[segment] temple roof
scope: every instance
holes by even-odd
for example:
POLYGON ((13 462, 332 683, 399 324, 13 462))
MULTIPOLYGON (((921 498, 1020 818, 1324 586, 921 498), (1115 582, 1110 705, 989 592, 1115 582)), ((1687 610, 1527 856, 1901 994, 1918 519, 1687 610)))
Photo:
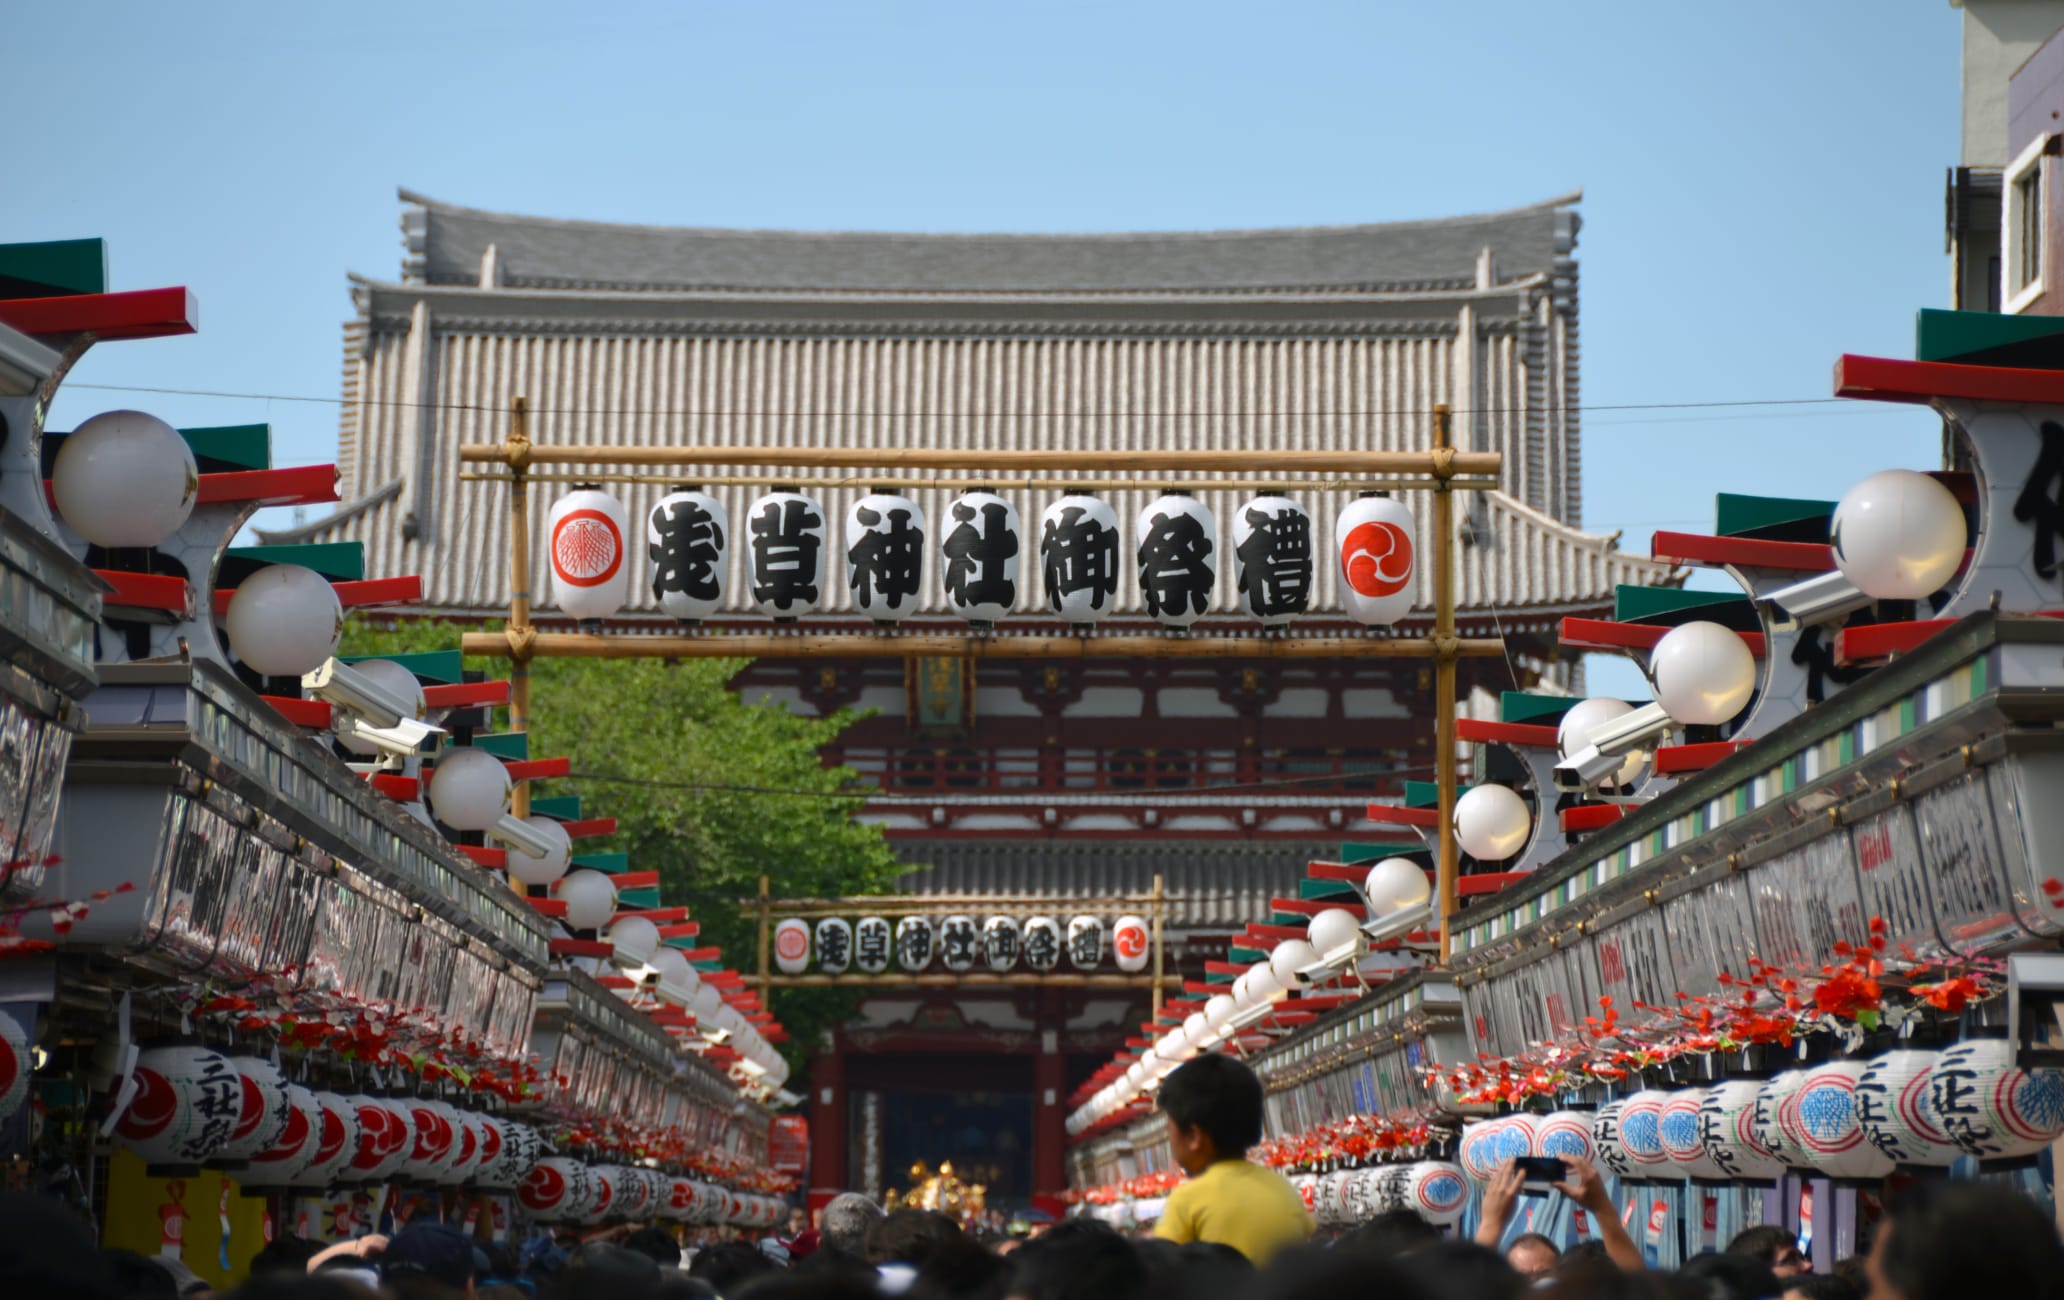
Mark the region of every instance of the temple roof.
POLYGON ((478 285, 491 246, 497 283, 518 288, 845 293, 1057 293, 1090 295, 1285 290, 1307 292, 1469 288, 1479 284, 1479 259, 1488 248, 1499 279, 1550 273, 1575 247, 1579 191, 1508 211, 1379 224, 1251 230, 1090 234, 969 234, 773 231, 651 226, 543 218, 458 207, 403 189, 407 280, 418 283, 478 285))

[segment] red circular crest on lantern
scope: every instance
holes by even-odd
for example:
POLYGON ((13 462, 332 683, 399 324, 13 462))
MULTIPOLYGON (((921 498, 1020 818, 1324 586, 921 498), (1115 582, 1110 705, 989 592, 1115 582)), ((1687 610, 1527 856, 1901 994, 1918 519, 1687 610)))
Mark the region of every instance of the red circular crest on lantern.
POLYGON ((414 1124, 414 1137, 411 1160, 433 1162, 441 1161, 449 1154, 456 1136, 451 1123, 439 1112, 429 1107, 418 1105, 411 1107, 414 1124))
POLYGON ((569 511, 554 528, 551 540, 551 559, 555 574, 559 579, 578 587, 596 586, 608 581, 615 575, 622 562, 624 547, 616 522, 602 511, 583 508, 569 511))
POLYGON ((177 1097, 170 1083, 156 1071, 139 1065, 133 1073, 139 1088, 117 1127, 116 1132, 127 1140, 135 1141, 150 1138, 164 1131, 173 1120, 177 1106, 177 1097))
POLYGON ((809 951, 809 937, 807 929, 801 925, 777 929, 776 940, 776 957, 794 961, 806 959, 809 951))
POLYGON ((1413 566, 1413 550, 1411 538, 1396 524, 1381 520, 1362 523, 1351 530, 1341 543, 1342 570, 1349 585, 1359 594, 1373 599, 1388 596, 1401 591, 1410 579, 1413 566))
POLYGON ((321 1109, 321 1124, 316 1155, 310 1166, 322 1166, 335 1159, 343 1149, 348 1135, 342 1115, 325 1104, 321 1109))
MULTIPOLYGON (((250 1075, 241 1075, 240 1109, 239 1118, 232 1135, 232 1141, 240 1141, 250 1138, 266 1114, 265 1099, 256 1082, 250 1075)), ((0 1093, 5 1091, 4 1080, 0 1080, 0 1093)))
POLYGON ((1135 959, 1146 954, 1149 942, 1149 936, 1146 928, 1137 924, 1120 924, 1113 929, 1113 949, 1119 958, 1127 960, 1135 959))
POLYGON ((567 1184, 564 1175, 546 1162, 533 1166, 518 1190, 518 1199, 528 1209, 541 1212, 556 1209, 566 1196, 567 1184))

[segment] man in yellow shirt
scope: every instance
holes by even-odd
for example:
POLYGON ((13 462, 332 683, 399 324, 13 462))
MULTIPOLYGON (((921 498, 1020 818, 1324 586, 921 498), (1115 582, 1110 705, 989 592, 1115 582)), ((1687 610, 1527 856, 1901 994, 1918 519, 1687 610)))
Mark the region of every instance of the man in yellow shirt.
POLYGON ((1207 1241, 1231 1246, 1262 1267, 1280 1250, 1307 1240, 1315 1225, 1298 1192, 1279 1173, 1245 1160, 1245 1152, 1261 1140, 1263 1117, 1263 1089, 1255 1073, 1235 1058, 1215 1054, 1198 1057, 1168 1075, 1160 1088, 1159 1107, 1168 1116, 1174 1157, 1189 1178, 1169 1196, 1155 1235, 1174 1242, 1207 1241))

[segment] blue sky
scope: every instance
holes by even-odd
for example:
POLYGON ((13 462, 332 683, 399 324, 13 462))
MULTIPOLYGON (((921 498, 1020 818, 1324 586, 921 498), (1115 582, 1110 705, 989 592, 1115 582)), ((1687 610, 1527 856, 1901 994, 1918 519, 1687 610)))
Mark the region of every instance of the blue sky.
MULTIPOLYGON (((11 23, 26 58, 9 75, 14 177, 1 239, 107 237, 116 287, 192 286, 203 329, 193 338, 102 346, 80 364, 51 417, 60 429, 108 406, 139 405, 183 425, 270 420, 281 464, 333 458, 337 411, 330 403, 183 398, 86 391, 87 382, 335 398, 348 272, 398 274, 397 184, 471 206, 598 220, 762 227, 1060 231, 1323 224, 1426 217, 1514 206, 1582 187, 1583 396, 1587 405, 1825 397, 1838 353, 1910 355, 1913 311, 1945 301, 1948 271, 1942 240, 1944 169, 1957 161, 1959 14, 1941 0, 1817 0, 1814 4, 1224 3, 960 4, 83 4, 30 6, 11 23)), ((1585 415, 1585 524, 1644 552, 1654 528, 1708 526, 1716 490, 1834 496, 1875 468, 1936 463, 1939 427, 1925 412, 1848 406, 1585 415)), ((1637 691, 1630 673, 1593 682, 1637 691)))

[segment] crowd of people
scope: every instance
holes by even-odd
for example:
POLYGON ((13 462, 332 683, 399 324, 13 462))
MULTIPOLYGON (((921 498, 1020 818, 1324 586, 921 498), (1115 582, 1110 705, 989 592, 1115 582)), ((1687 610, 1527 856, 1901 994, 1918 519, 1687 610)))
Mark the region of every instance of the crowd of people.
MULTIPOLYGON (((443 1223, 413 1223, 394 1233, 322 1245, 287 1236, 268 1244, 229 1300, 747 1300, 1349 1300, 1927 1300, 2064 1300, 2064 1240, 2040 1206, 2012 1188, 1976 1181, 1917 1182, 1890 1202, 1863 1252, 1816 1276, 1792 1233, 1775 1226, 1754 1227, 1669 1273, 1650 1269, 1622 1226, 1597 1171, 1576 1160, 1558 1190, 1586 1209, 1602 1235, 1565 1250, 1536 1233, 1505 1239, 1522 1180, 1509 1166, 1488 1187, 1476 1239, 1461 1241, 1410 1211, 1394 1211, 1325 1238, 1283 1177, 1244 1158, 1261 1137, 1262 1088, 1250 1070, 1231 1058, 1209 1055, 1169 1075, 1160 1092, 1176 1158, 1189 1178, 1171 1196, 1151 1236, 1133 1239, 1092 1218, 1075 1218, 1023 1238, 970 1229, 941 1213, 908 1208, 892 1211, 851 1192, 825 1205, 816 1228, 794 1220, 787 1235, 681 1244, 669 1229, 631 1223, 537 1235, 518 1250, 490 1244, 443 1223)), ((85 1227, 55 1202, 17 1195, 0 1201, 0 1296, 12 1300, 211 1300, 212 1293, 180 1265, 96 1246, 85 1227)))

